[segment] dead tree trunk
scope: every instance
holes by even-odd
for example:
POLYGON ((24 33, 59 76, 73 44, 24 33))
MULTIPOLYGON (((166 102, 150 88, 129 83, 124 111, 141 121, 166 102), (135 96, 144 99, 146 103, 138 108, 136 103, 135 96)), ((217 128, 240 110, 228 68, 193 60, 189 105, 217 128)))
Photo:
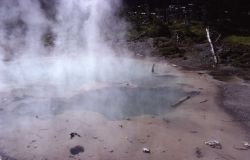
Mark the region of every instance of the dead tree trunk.
POLYGON ((213 43, 211 39, 209 28, 209 27, 206 28, 207 38, 211 48, 211 51, 215 65, 218 64, 218 59, 216 55, 213 43))

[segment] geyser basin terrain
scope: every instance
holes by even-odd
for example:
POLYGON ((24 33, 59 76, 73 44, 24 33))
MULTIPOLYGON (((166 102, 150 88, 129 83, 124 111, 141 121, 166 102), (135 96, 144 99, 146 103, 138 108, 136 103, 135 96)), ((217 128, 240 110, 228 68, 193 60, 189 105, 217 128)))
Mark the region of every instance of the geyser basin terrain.
MULTIPOLYGON (((193 92, 186 92, 177 84, 182 82, 179 72, 164 64, 157 64, 155 68, 156 73, 152 74, 151 69, 153 63, 149 61, 137 60, 127 58, 107 59, 107 62, 103 62, 91 72, 93 75, 86 78, 87 70, 82 70, 82 72, 75 72, 79 66, 85 68, 89 65, 82 63, 75 66, 67 66, 67 62, 64 66, 68 72, 63 72, 67 74, 60 75, 61 71, 57 70, 62 81, 58 82, 56 76, 51 80, 48 71, 54 71, 57 67, 48 64, 57 64, 57 59, 43 59, 38 65, 31 64, 33 68, 27 67, 27 64, 16 67, 16 63, 8 65, 15 67, 15 72, 22 71, 24 79, 18 81, 10 71, 5 82, 3 81, 1 90, 0 113, 0 130, 1 128, 0 139, 3 140, 0 146, 0 150, 9 155, 15 157, 19 157, 18 152, 12 151, 13 146, 9 142, 15 139, 25 146, 17 147, 21 153, 27 146, 21 142, 26 131, 31 132, 26 135, 29 140, 29 136, 39 135, 43 125, 51 132, 58 132, 52 126, 58 123, 56 119, 62 116, 68 117, 64 121, 71 117, 75 117, 78 121, 82 121, 82 118, 92 117, 98 121, 99 117, 105 117, 105 121, 116 120, 130 119, 146 115, 164 115, 172 109, 171 105, 176 103, 182 97, 188 95, 193 95, 193 92), (111 70, 106 63, 112 63, 112 67, 117 68, 111 70), (38 69, 46 63, 47 69, 38 69), (93 114, 99 115, 96 117, 91 115, 93 114), (83 117, 78 117, 80 113, 83 117), (10 134, 21 132, 20 134, 10 134), (30 77, 28 75, 36 75, 30 77), (45 79, 38 79, 42 77, 45 79)), ((64 126, 74 128, 79 126, 73 124, 69 125, 64 126)), ((42 155, 48 153, 41 151, 42 155)), ((90 125, 95 125, 95 121, 90 125)))
MULTIPOLYGON (((34 117, 35 116, 44 117, 55 116, 69 110, 83 110, 101 113, 109 119, 114 120, 119 120, 134 116, 139 116, 144 114, 159 115, 163 115, 172 108, 171 105, 175 104, 182 97, 193 94, 184 91, 176 84, 182 80, 177 75, 166 73, 169 72, 169 67, 160 64, 156 66, 156 70, 158 73, 153 74, 150 70, 152 62, 122 58, 124 59, 112 59, 112 67, 117 68, 118 69, 112 70, 106 66, 102 66, 101 62, 96 70, 92 70, 94 76, 86 78, 84 71, 77 73, 73 72, 78 68, 69 68, 66 64, 64 68, 69 72, 63 76, 65 76, 66 81, 62 81, 56 85, 53 80, 48 81, 44 77, 44 82, 33 76, 26 83, 22 88, 12 88, 16 85, 9 85, 9 93, 2 94, 1 106, 6 115, 19 117, 26 116, 34 117), (133 65, 133 71, 126 69, 131 67, 133 65), (31 84, 27 84, 30 80, 31 84), (47 84, 47 82, 51 82, 51 84, 47 84), (104 72, 107 75, 103 76, 104 72)), ((43 73, 36 73, 37 77, 47 76, 43 73)), ((88 66, 82 64, 81 67, 85 68, 88 66)), ((40 71, 36 67, 35 71, 40 71)), ((1 122, 5 118, 1 117, 1 122)), ((13 77, 9 76, 10 81, 13 77)), ((27 71, 30 72, 33 68, 32 68, 27 71)), ((50 71, 55 69, 49 68, 50 71)), ((22 67, 18 69, 22 70, 22 67)))
POLYGON ((175 69, 165 64, 156 63, 155 74, 151 73, 152 62, 134 60, 130 59, 128 64, 139 64, 134 66, 134 71, 140 70, 139 75, 128 76, 127 71, 122 72, 127 76, 118 77, 113 79, 85 81, 77 87, 73 85, 61 88, 62 83, 57 85, 34 83, 20 87, 10 86, 1 90, 0 131, 0 153, 3 158, 13 157, 18 160, 37 159, 50 159, 57 160, 78 158, 83 159, 103 160, 118 159, 124 160, 131 159, 163 159, 168 156, 175 160, 188 158, 193 159, 196 145, 205 153, 207 158, 212 159, 223 156, 238 157, 243 160, 248 160, 249 152, 239 152, 231 147, 247 137, 238 125, 221 120, 230 120, 230 116, 221 111, 215 102, 216 90, 209 77, 195 73, 185 73, 185 77, 175 69), (204 141, 215 137, 219 138, 223 146, 222 150, 216 151, 204 145, 204 141), (199 95, 193 97, 175 109, 168 107, 171 103, 183 96, 190 95, 196 95, 197 91, 202 91, 199 95), (76 155, 72 155, 72 149, 77 146, 82 150, 76 155), (150 147, 151 154, 142 153, 142 147, 150 147), (80 136, 71 137, 71 133, 76 133, 80 136), (207 99, 207 103, 199 103, 207 99))
POLYGON ((153 62, 141 61, 120 57, 132 55, 126 48, 126 29, 128 25, 119 17, 120 13, 117 11, 121 5, 120 0, 0 0, 0 122, 0 159, 9 159, 13 157, 18 160, 58 160, 79 159, 108 160, 169 159, 173 160, 188 159, 194 159, 194 147, 200 147, 205 154, 205 159, 234 159, 249 160, 249 152, 238 152, 231 147, 244 140, 245 136, 237 125, 226 122, 230 117, 220 110, 215 100, 216 90, 214 85, 206 75, 201 76, 196 73, 184 73, 184 77, 180 72, 165 64, 156 63, 153 75, 152 70, 153 62), (224 149, 218 152, 204 146, 204 141, 212 138, 220 139, 224 149), (182 104, 176 109, 170 109, 171 104, 182 97, 195 95, 199 91, 203 92, 182 104), (151 150, 151 154, 146 154, 141 151, 145 146, 151 150), (206 99, 206 103, 200 103, 206 99), (71 138, 72 134, 77 136, 71 138), (161 116, 151 116, 156 114, 161 116))
MULTIPOLYGON (((175 104, 181 98, 189 94, 180 89, 176 88, 167 87, 155 88, 145 88, 113 87, 106 87, 108 88, 99 89, 92 91, 83 91, 78 93, 72 97, 51 97, 48 99, 39 99, 39 97, 31 97, 25 96, 25 90, 22 90, 24 97, 16 97, 4 107, 13 108, 12 112, 10 113, 18 117, 19 116, 28 116, 35 117, 33 116, 46 117, 49 115, 55 115, 63 113, 66 110, 83 110, 97 112, 102 114, 109 119, 114 120, 120 120, 125 118, 137 116, 146 114, 151 115, 163 115, 172 108, 171 105, 175 104)), ((8 97, 8 99, 12 99, 12 97, 8 97)))
POLYGON ((87 110, 97 112, 102 114, 109 119, 114 120, 120 120, 136 116, 145 115, 165 115, 170 109, 174 109, 170 106, 174 104, 181 98, 189 94, 180 89, 168 87, 154 88, 142 88, 116 87, 118 88, 111 87, 101 89, 84 93, 80 93, 69 99, 62 98, 58 99, 53 99, 51 108, 53 113, 57 114, 65 110, 73 108, 77 108, 79 110, 87 110))

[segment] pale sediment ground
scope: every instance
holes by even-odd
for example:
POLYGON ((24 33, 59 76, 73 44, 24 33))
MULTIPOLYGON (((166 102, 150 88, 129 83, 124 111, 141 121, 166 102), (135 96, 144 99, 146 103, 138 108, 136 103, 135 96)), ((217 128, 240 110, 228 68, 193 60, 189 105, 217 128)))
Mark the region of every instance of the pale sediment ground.
MULTIPOLYGON (((135 160, 141 159, 152 160, 170 159, 173 160, 190 160, 199 159, 196 152, 196 148, 200 147, 200 159, 209 160, 249 160, 250 154, 250 150, 238 150, 234 147, 242 147, 242 143, 250 140, 244 128, 237 123, 229 122, 233 119, 218 105, 217 92, 217 82, 208 75, 190 71, 182 71, 166 64, 168 74, 180 77, 175 83, 178 87, 182 87, 186 91, 196 91, 200 93, 166 113, 159 115, 141 115, 135 116, 122 120, 111 120, 102 114, 88 110, 74 109, 75 110, 67 109, 59 114, 44 116, 28 116, 20 117, 10 116, 10 120, 1 121, 0 144, 0 152, 19 160, 34 159, 53 160, 72 159, 105 160, 120 160, 124 159, 135 160), (215 149, 205 145, 204 142, 212 139, 217 140, 222 144, 222 149, 215 149), (84 147, 84 152, 74 156, 70 154, 70 149, 79 145, 84 147), (76 137, 70 139, 70 132, 77 132, 81 137, 76 137), (142 153, 144 147, 149 148, 152 153, 142 153)), ((1 115, 9 114, 3 107, 1 115)), ((82 88, 85 92, 90 90, 89 86, 82 88)), ((104 85, 98 85, 102 88, 107 87, 104 85)), ((134 83, 131 87, 137 87, 134 83)))

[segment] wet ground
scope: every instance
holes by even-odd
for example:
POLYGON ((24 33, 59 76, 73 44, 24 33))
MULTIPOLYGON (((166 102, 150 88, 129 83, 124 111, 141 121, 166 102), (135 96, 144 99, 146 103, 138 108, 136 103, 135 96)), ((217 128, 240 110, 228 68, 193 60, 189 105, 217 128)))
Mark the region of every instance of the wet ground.
POLYGON ((164 159, 168 157, 173 160, 184 159, 197 159, 196 151, 198 146, 200 155, 204 159, 235 159, 248 160, 249 151, 240 151, 233 149, 234 145, 240 146, 242 142, 249 140, 244 131, 237 125, 225 121, 232 119, 217 106, 216 97, 217 92, 212 81, 208 76, 190 72, 184 73, 165 63, 156 63, 155 73, 151 73, 151 69, 154 62, 150 61, 130 60, 128 68, 133 64, 138 64, 132 73, 130 69, 122 71, 123 75, 116 77, 84 81, 79 87, 60 87, 53 85, 27 85, 20 87, 5 89, 1 91, 0 114, 0 153, 3 158, 12 157, 19 160, 34 159, 93 159, 97 160, 126 159, 164 159), (216 139, 222 143, 222 150, 213 149, 203 144, 205 140, 216 139), (150 148, 151 153, 142 153, 144 147, 150 148), (184 97, 191 97, 176 106, 184 97))
MULTIPOLYGON (((1 120, 3 121, 10 116, 19 117, 33 117, 37 116, 42 117, 52 117, 61 114, 67 110, 71 110, 90 111, 99 113, 111 120, 120 120, 125 119, 128 117, 134 117, 142 115, 163 115, 173 109, 171 106, 178 102, 179 99, 188 96, 195 96, 198 92, 195 91, 189 92, 184 91, 177 83, 181 81, 180 76, 173 74, 169 74, 168 67, 163 65, 156 65, 158 73, 151 73, 150 69, 153 64, 152 62, 146 63, 138 60, 130 61, 129 66, 122 66, 126 68, 130 67, 131 63, 137 67, 133 67, 137 72, 141 71, 139 76, 129 73, 135 71, 122 71, 118 70, 115 74, 117 74, 117 78, 112 75, 114 77, 106 77, 102 80, 90 79, 86 82, 80 84, 80 80, 77 81, 80 87, 76 87, 72 83, 68 81, 68 86, 63 86, 61 90, 59 85, 34 85, 36 84, 22 86, 22 88, 11 88, 5 92, 1 93, 2 97, 0 102, 3 116, 1 120), (121 71, 124 75, 119 75, 121 71)), ((97 75, 98 78, 101 75, 97 75)))
POLYGON ((250 92, 250 87, 248 83, 236 82, 231 82, 233 83, 228 83, 220 86, 220 97, 222 101, 222 105, 225 109, 228 112, 236 118, 231 122, 233 123, 237 123, 246 125, 248 130, 250 130, 250 98, 249 100, 250 92))

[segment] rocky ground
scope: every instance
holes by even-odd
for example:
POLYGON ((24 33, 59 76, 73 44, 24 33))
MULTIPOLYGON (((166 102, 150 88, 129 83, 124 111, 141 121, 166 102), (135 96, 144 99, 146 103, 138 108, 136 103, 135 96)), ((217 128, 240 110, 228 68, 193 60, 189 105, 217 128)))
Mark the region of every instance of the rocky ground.
MULTIPOLYGON (((180 67, 185 70, 196 71, 200 71, 200 75, 201 74, 207 73, 220 82, 219 87, 219 91, 220 95, 221 105, 225 110, 236 118, 236 122, 245 124, 249 127, 249 120, 250 114, 249 110, 250 106, 250 101, 248 97, 250 97, 249 79, 250 71, 249 65, 250 61, 249 60, 250 50, 248 46, 227 44, 229 43, 220 44, 217 48, 217 52, 220 60, 220 64, 215 67, 212 66, 213 62, 211 55, 209 43, 205 42, 201 43, 200 44, 185 40, 181 43, 177 43, 169 38, 163 37, 157 37, 159 38, 142 39, 140 43, 134 43, 140 46, 139 48, 143 48, 143 45, 148 47, 153 46, 150 48, 151 52, 150 56, 160 57, 158 59, 163 59, 180 67)), ((132 48, 130 49, 134 50, 135 49, 142 58, 142 55, 149 56, 144 54, 143 49, 138 49, 138 47, 132 48)))
POLYGON ((223 101, 222 100, 222 105, 230 114, 234 115, 235 119, 230 122, 232 123, 238 123, 238 124, 242 123, 247 126, 248 130, 250 127, 250 102, 249 98, 250 94, 250 87, 248 83, 241 83, 237 82, 239 83, 228 83, 220 86, 220 97, 223 101))

